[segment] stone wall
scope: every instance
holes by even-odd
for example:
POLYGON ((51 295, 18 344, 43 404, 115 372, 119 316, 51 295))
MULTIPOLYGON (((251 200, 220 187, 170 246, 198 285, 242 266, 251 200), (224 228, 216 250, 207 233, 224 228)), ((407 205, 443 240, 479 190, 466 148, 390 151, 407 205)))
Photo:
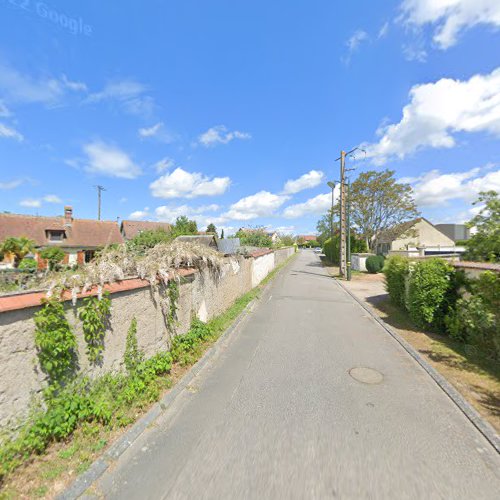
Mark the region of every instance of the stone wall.
MULTIPOLYGON (((168 351, 172 334, 168 331, 161 307, 161 290, 153 290, 148 283, 138 279, 132 279, 106 286, 111 294, 110 330, 106 333, 102 367, 89 366, 85 352, 85 344, 77 311, 82 302, 80 298, 74 307, 68 299, 65 304, 67 318, 77 337, 79 346, 79 369, 93 378, 106 372, 122 370, 127 331, 134 316, 137 321, 137 335, 139 345, 148 358, 159 351, 168 351)), ((34 341, 35 327, 33 317, 38 310, 42 293, 32 293, 0 298, 0 428, 11 427, 26 416, 31 402, 43 389, 46 379, 39 366, 34 341)), ((186 272, 179 289, 176 335, 188 332, 193 316, 206 321, 226 310, 236 299, 256 286, 277 265, 293 254, 293 247, 270 252, 259 252, 250 258, 237 257, 225 258, 221 276, 215 276, 208 272, 186 272)))

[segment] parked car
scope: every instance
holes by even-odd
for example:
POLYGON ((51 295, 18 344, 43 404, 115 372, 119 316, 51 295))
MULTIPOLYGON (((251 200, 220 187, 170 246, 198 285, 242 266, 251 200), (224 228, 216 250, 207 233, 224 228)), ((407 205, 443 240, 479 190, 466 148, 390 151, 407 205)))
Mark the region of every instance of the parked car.
POLYGON ((321 254, 322 253, 322 249, 320 247, 316 247, 315 249, 314 247, 314 252, 318 254, 321 254))

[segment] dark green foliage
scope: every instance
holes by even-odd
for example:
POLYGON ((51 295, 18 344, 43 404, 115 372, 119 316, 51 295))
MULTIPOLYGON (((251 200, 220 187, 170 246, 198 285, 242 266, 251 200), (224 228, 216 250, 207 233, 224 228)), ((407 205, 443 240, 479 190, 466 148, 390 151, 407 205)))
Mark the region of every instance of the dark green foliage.
POLYGON ((255 228, 257 229, 245 230, 241 230, 236 233, 236 237, 240 238, 241 245, 248 246, 269 248, 272 247, 272 241, 271 237, 267 234, 264 228, 255 228))
MULTIPOLYGON (((323 252, 329 261, 335 265, 339 265, 340 255, 340 237, 337 233, 334 238, 335 239, 328 238, 325 242, 323 246, 323 252)), ((351 234, 351 253, 364 253, 367 249, 365 241, 358 238, 355 234, 351 234)))
POLYGON ((64 259, 65 255, 64 251, 60 248, 56 247, 48 247, 43 249, 40 253, 40 255, 43 259, 47 260, 49 269, 52 270, 56 269, 57 265, 64 259))
POLYGON ((373 256, 369 256, 366 260, 366 267, 368 272, 372 274, 375 274, 381 272, 384 266, 384 264, 385 258, 381 255, 371 255, 373 256))
POLYGON ((175 236, 197 234, 198 230, 196 221, 188 219, 188 217, 184 216, 178 216, 173 227, 173 232, 175 236))
POLYGON ((213 234, 217 235, 217 231, 216 227, 213 223, 209 223, 206 230, 207 233, 215 233, 213 234))
POLYGON ((212 329, 206 324, 195 318, 190 329, 186 334, 176 336, 172 341, 171 349, 172 359, 182 365, 191 364, 197 356, 199 350, 204 342, 210 339, 213 335, 212 329))
POLYGON ((407 278, 409 270, 409 259, 399 256, 392 256, 387 259, 383 270, 385 277, 386 290, 388 291, 390 299, 394 304, 402 308, 406 308, 406 287, 405 282, 407 278))
POLYGON ((174 330, 177 318, 177 314, 179 293, 179 286, 178 282, 174 280, 169 280, 167 287, 167 293, 168 297, 169 309, 166 316, 167 325, 170 331, 174 330))
POLYGON ((173 237, 172 233, 167 231, 161 227, 156 229, 143 231, 136 235, 134 238, 127 242, 128 248, 132 250, 141 255, 145 253, 147 249, 152 248, 160 243, 167 243, 172 241, 173 237))
POLYGON ((109 293, 105 292, 100 300, 96 297, 89 297, 83 300, 84 306, 80 307, 78 315, 82 323, 83 334, 87 345, 87 356, 91 365, 97 365, 102 363, 102 355, 104 348, 104 340, 106 331, 109 326, 109 318, 111 306, 111 301, 109 298, 109 293))
POLYGON ((139 364, 143 361, 144 357, 144 353, 140 350, 138 346, 137 333, 137 321, 135 317, 133 317, 129 329, 127 333, 126 344, 124 359, 124 363, 128 373, 130 374, 134 372, 139 364))
POLYGON ((475 261, 481 261, 500 262, 500 196, 496 191, 481 192, 479 198, 474 204, 485 205, 480 211, 468 224, 469 227, 475 227, 477 231, 467 242, 467 251, 464 258, 475 261))
POLYGON ((471 280, 469 287, 469 292, 465 297, 458 299, 455 306, 446 317, 446 327, 451 337, 476 347, 487 356, 500 360, 500 274, 491 272, 483 272, 477 280, 471 280))
POLYGON ((407 304, 411 319, 419 326, 424 327, 429 327, 439 330, 443 328, 444 318, 449 309, 448 296, 448 292, 451 286, 451 277, 454 271, 452 267, 446 262, 440 259, 436 258, 419 262, 410 266, 410 277, 408 291, 408 302, 407 304))
POLYGON ((61 302, 52 299, 45 301, 41 309, 35 314, 34 318, 35 326, 35 342, 38 352, 38 357, 42 370, 48 375, 50 384, 61 384, 67 382, 74 374, 76 368, 77 358, 77 343, 74 335, 66 318, 64 308, 61 302))
POLYGON ((31 258, 24 258, 20 263, 18 267, 19 270, 31 271, 37 269, 37 263, 35 259, 31 258))

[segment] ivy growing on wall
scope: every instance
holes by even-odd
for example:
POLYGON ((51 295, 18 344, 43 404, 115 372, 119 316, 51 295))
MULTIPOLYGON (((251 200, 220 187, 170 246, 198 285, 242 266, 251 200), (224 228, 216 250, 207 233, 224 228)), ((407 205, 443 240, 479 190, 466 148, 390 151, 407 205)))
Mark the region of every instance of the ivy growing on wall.
POLYGON ((35 328, 35 344, 37 348, 39 361, 43 371, 48 375, 50 385, 61 384, 73 377, 77 367, 77 344, 75 336, 66 318, 64 308, 61 302, 55 299, 44 300, 43 307, 34 315, 35 328))
POLYGON ((105 292, 100 300, 96 297, 89 297, 83 300, 84 305, 80 307, 78 315, 82 323, 82 327, 85 341, 87 345, 87 356, 91 365, 98 365, 102 363, 104 347, 104 340, 106 331, 109 326, 109 318, 111 305, 111 301, 109 297, 109 292, 105 292))
POLYGON ((128 373, 130 374, 134 373, 138 366, 143 362, 144 358, 144 353, 139 349, 137 337, 137 321, 135 317, 133 317, 129 329, 127 333, 126 344, 124 359, 124 363, 128 373))
POLYGON ((170 280, 168 283, 166 292, 167 296, 167 301, 168 306, 165 311, 166 317, 167 326, 170 331, 174 330, 177 319, 178 301, 180 295, 178 282, 174 280, 170 280))

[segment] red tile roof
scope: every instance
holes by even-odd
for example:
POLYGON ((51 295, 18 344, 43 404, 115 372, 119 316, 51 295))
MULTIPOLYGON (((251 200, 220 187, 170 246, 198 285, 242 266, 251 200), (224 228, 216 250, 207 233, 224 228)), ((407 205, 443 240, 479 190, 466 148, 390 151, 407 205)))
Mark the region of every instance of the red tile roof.
POLYGON ((305 241, 315 241, 317 240, 317 236, 313 235, 302 235, 298 236, 299 239, 303 239, 305 241))
POLYGON ((37 246, 45 246, 51 244, 48 238, 47 231, 64 231, 64 241, 56 244, 62 247, 89 248, 101 247, 115 243, 122 243, 123 239, 120 233, 118 224, 113 221, 100 221, 88 219, 71 219, 69 224, 64 217, 55 217, 35 216, 16 214, 0 214, 0 242, 9 237, 26 237, 35 241, 37 246))
POLYGON ((163 229, 168 232, 171 230, 171 224, 164 222, 144 221, 140 221, 124 220, 121 224, 121 231, 125 239, 129 240, 133 238, 141 232, 149 230, 163 229))

